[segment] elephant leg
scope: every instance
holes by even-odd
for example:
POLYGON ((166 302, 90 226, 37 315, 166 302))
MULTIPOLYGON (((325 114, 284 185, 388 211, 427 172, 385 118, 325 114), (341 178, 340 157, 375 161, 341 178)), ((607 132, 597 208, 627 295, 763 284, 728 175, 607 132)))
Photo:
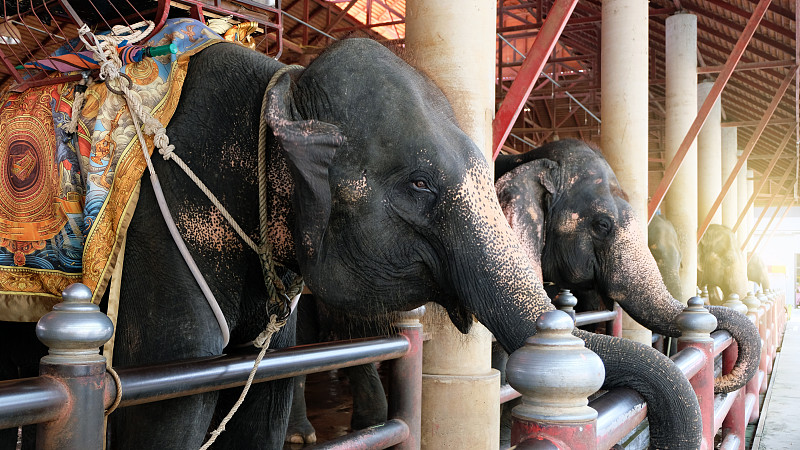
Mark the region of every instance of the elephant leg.
POLYGON ((305 375, 294 377, 293 386, 293 397, 286 436, 287 442, 301 444, 309 444, 316 443, 316 438, 315 429, 308 419, 307 414, 304 392, 306 379, 305 375))
MULTIPOLYGON (((294 377, 293 388, 293 397, 286 437, 287 442, 302 444, 311 444, 316 442, 315 429, 308 419, 304 391, 306 384, 306 375, 294 377)), ((319 342, 319 322, 316 301, 312 295, 303 294, 300 298, 296 311, 297 318, 296 333, 296 341, 297 345, 313 344, 319 342)))
POLYGON ((356 430, 363 429, 387 421, 388 406, 383 386, 377 371, 375 364, 364 364, 343 369, 349 381, 353 398, 353 412, 351 420, 351 429, 356 430))
POLYGON ((599 355, 605 365, 606 379, 603 388, 608 389, 623 387, 634 389, 647 401, 651 448, 664 449, 697 449, 701 447, 702 437, 701 413, 696 396, 685 376, 669 358, 650 347, 629 340, 602 335, 595 335, 577 330, 573 333, 585 341, 587 347, 599 355))
MULTIPOLYGON (((252 385, 244 400, 215 442, 213 448, 237 450, 242 449, 281 449, 284 443, 292 402, 293 378, 287 378, 252 385)), ((270 348, 281 348, 293 346, 295 341, 296 314, 293 314, 287 323, 272 339, 270 348)), ((242 388, 222 390, 217 408, 215 422, 219 422, 231 409, 242 393, 242 388)))

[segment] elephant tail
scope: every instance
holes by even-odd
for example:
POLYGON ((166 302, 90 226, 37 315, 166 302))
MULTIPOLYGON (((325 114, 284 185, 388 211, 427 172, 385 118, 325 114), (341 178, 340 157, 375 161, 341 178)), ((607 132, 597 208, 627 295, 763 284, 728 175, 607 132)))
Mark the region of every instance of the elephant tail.
POLYGON ((587 347, 599 355, 605 365, 606 379, 603 388, 608 389, 623 387, 634 389, 646 400, 650 430, 650 447, 660 449, 680 449, 695 450, 701 447, 702 437, 702 416, 697 398, 688 380, 676 365, 669 358, 650 347, 630 340, 576 330, 572 333, 585 341, 587 347))
POLYGON ((728 307, 716 306, 708 306, 709 312, 717 318, 718 325, 717 329, 727 330, 738 344, 738 358, 731 372, 715 379, 715 393, 726 393, 734 391, 744 385, 751 379, 758 369, 761 353, 761 341, 758 331, 749 318, 728 307))

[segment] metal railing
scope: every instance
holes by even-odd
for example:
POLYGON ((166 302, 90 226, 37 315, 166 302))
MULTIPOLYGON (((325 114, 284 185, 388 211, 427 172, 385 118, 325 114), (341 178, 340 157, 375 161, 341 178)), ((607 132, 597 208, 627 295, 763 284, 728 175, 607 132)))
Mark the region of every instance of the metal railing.
MULTIPOLYGON (((647 405, 639 394, 629 389, 614 389, 589 402, 587 398, 602 382, 602 375, 596 381, 585 375, 593 373, 597 356, 573 340, 571 323, 562 312, 551 311, 537 320, 537 334, 545 333, 551 345, 545 353, 538 349, 535 341, 522 349, 524 356, 509 358, 508 372, 525 373, 526 381, 509 376, 509 381, 523 396, 523 406, 515 408, 511 444, 520 448, 558 448, 607 449, 613 447, 638 426, 646 416, 647 405), (527 370, 531 358, 538 358, 536 351, 547 360, 536 361, 547 368, 549 374, 545 378, 527 370), (546 378, 559 379, 556 373, 563 375, 562 386, 546 386, 546 378), (560 340, 559 351, 553 351, 554 338, 560 340)), ((786 322, 783 294, 771 292, 756 297, 749 293, 743 304, 736 297, 729 306, 743 310, 758 327, 762 342, 762 350, 759 371, 745 386, 731 393, 714 395, 714 361, 717 356, 722 356, 722 373, 729 373, 738 357, 738 347, 727 331, 711 332, 716 325, 712 315, 704 308, 702 299, 694 296, 678 319, 683 335, 678 342, 679 352, 671 358, 689 380, 699 400, 703 426, 703 449, 714 449, 714 436, 722 429, 721 449, 744 449, 746 424, 757 422, 759 415, 759 393, 766 392, 766 384, 786 322)), ((506 397, 513 398, 507 391, 506 397)))
MULTIPOLYGON (((90 301, 91 293, 85 286, 74 283, 63 292, 63 301, 37 323, 37 335, 49 348, 49 354, 41 360, 39 377, 0 382, 0 428, 37 424, 37 447, 48 449, 102 449, 104 439, 103 412, 119 399, 118 408, 245 385, 257 355, 222 356, 178 361, 170 363, 117 369, 118 381, 106 370, 105 358, 99 354, 99 347, 110 338, 113 330, 110 320, 90 301), (117 398, 117 381, 121 387, 121 396, 117 398)), ((314 447, 327 449, 346 448, 373 449, 393 448, 410 450, 419 448, 421 423, 422 327, 419 320, 425 307, 406 313, 395 325, 401 333, 394 336, 327 343, 275 350, 262 358, 253 382, 262 382, 379 361, 394 360, 389 377, 389 421, 314 447)))

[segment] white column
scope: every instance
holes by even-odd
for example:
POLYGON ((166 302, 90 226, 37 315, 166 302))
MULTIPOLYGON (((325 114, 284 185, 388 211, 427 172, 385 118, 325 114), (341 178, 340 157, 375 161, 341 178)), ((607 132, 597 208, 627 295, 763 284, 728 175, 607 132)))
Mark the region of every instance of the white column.
MULTIPOLYGON (((680 13, 667 18, 665 46, 666 60, 666 81, 665 164, 670 164, 697 114, 696 50, 697 22, 696 15, 680 13)), ((677 232, 683 261, 680 272, 682 283, 682 296, 679 300, 685 302, 696 293, 697 275, 697 249, 696 240, 698 224, 697 213, 697 149, 695 141, 690 148, 662 204, 663 213, 673 224, 677 232)))
MULTIPOLYGON (((749 209, 746 216, 745 231, 745 239, 755 224, 755 201, 749 209)), ((754 194, 754 173, 753 169, 748 169, 746 178, 747 194, 748 199, 754 194)), ((752 236, 745 250, 749 253, 753 248, 756 240, 752 236)))
MULTIPOLYGON (((406 5, 406 47, 416 65, 433 79, 451 102, 460 126, 484 152, 491 159, 491 124, 494 112, 495 91, 496 25, 496 0, 407 0, 406 5)), ((491 368, 491 333, 476 321, 469 335, 464 336, 453 327, 444 310, 436 305, 429 304, 424 323, 425 331, 431 333, 432 339, 425 342, 423 350, 423 398, 421 447, 425 449, 497 448, 499 444, 499 372, 491 368)))
MULTIPOLYGON (((721 138, 722 144, 722 173, 721 182, 724 183, 730 176, 737 162, 738 144, 737 127, 727 127, 721 129, 722 134, 721 138)), ((739 214, 740 209, 739 205, 738 176, 737 181, 732 184, 728 193, 724 199, 721 206, 722 212, 722 224, 727 227, 732 229, 735 224, 739 214)))
MULTIPOLYGON (((601 65, 601 147, 609 163, 626 193, 640 223, 642 236, 647 236, 648 168, 648 116, 642 112, 648 110, 648 2, 625 0, 604 0, 602 4, 601 45, 602 60, 601 65)), ((626 314, 623 320, 623 337, 651 345, 652 333, 637 323, 626 314)))
MULTIPOLYGON (((712 107, 705 122, 698 135, 697 141, 698 153, 698 177, 697 181, 698 201, 698 223, 705 220, 714 202, 720 193, 722 185, 721 107, 719 97, 712 107)), ((697 85, 698 107, 702 105, 713 86, 713 82, 703 81, 697 85)), ((718 208, 710 223, 721 224, 722 212, 718 208)))
MULTIPOLYGON (((742 168, 737 176, 737 219, 746 206, 749 196, 747 186, 747 179, 748 171, 746 166, 742 168)), ((745 240, 748 232, 747 227, 747 217, 746 215, 743 221, 737 230, 737 239, 741 247, 745 240)), ((743 154, 743 150, 737 150, 737 160, 743 154)))

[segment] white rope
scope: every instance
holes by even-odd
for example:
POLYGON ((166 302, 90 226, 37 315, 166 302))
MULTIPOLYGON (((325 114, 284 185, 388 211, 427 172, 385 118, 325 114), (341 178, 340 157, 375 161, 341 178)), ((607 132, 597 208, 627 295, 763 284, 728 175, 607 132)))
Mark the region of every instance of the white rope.
POLYGON ((72 107, 72 115, 69 122, 61 126, 67 133, 74 134, 77 130, 77 126, 81 109, 82 109, 83 103, 85 99, 85 92, 88 81, 88 77, 85 72, 84 75, 79 83, 74 87, 74 97, 72 107))
POLYGON ((128 105, 137 135, 140 142, 158 204, 166 224, 174 241, 205 297, 220 327, 223 340, 223 348, 229 342, 230 332, 220 307, 184 242, 173 220, 154 169, 142 131, 154 135, 153 141, 161 153, 171 153, 174 148, 169 142, 165 128, 139 101, 130 89, 130 85, 120 82, 120 72, 121 64, 115 47, 121 42, 134 43, 146 36, 154 26, 152 22, 141 22, 130 26, 116 26, 112 30, 117 36, 95 36, 84 23, 79 32, 80 37, 84 44, 93 51, 95 60, 101 63, 101 78, 105 79, 109 89, 113 90, 109 83, 115 81, 128 105), (138 32, 133 31, 145 24, 149 24, 145 30, 138 32), (130 35, 123 35, 124 30, 132 31, 130 35), (108 42, 113 43, 114 47, 110 50, 108 42), (140 120, 144 123, 144 127, 140 126, 140 120), (91 45, 90 40, 96 43, 91 45))
MULTIPOLYGON (((259 213, 261 248, 245 233, 216 197, 182 160, 174 151, 174 146, 170 145, 165 128, 137 99, 131 92, 130 87, 119 81, 121 64, 116 49, 121 41, 122 30, 113 30, 116 37, 103 39, 94 35, 85 24, 80 30, 80 37, 86 46, 94 52, 95 59, 101 64, 100 77, 108 83, 114 79, 126 99, 150 174, 155 194, 166 223, 176 244, 204 294, 218 321, 223 334, 224 346, 229 341, 229 329, 219 306, 184 243, 171 216, 152 163, 142 131, 154 135, 153 141, 162 156, 165 160, 173 160, 196 184, 206 196, 219 210, 249 247, 261 255, 265 251, 269 251, 270 245, 267 236, 266 209, 266 159, 265 154, 266 128, 262 104, 262 115, 259 133, 259 213), (142 128, 139 124, 139 119, 145 124, 142 128), (88 37, 94 41, 94 46, 89 42, 88 37), (113 48, 109 49, 109 42, 113 44, 113 48)), ((277 315, 271 314, 266 329, 254 340, 254 345, 261 348, 241 395, 230 411, 200 450, 206 450, 224 430, 226 426, 243 402, 252 384, 259 365, 265 354, 273 336, 285 325, 286 320, 277 321, 277 315)), ((133 36, 128 38, 127 43, 135 42, 150 33, 150 26, 138 37, 132 30, 142 23, 127 28, 133 36)), ((270 81, 267 92, 284 72, 298 66, 287 66, 275 73, 270 81)), ((267 300, 266 305, 268 315, 271 301, 267 300)), ((295 301, 289 308, 292 312, 295 301)))

